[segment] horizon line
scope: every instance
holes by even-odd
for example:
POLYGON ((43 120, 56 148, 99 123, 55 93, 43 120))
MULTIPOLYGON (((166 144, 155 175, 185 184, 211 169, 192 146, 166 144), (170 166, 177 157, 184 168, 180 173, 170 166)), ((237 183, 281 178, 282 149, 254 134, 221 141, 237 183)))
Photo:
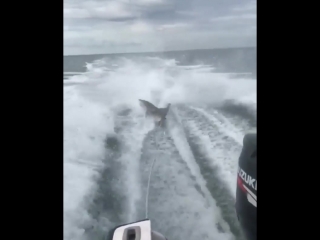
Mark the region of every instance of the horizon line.
POLYGON ((191 49, 175 50, 157 51, 136 52, 130 52, 106 53, 100 53, 82 54, 64 55, 62 56, 64 57, 79 56, 83 56, 100 55, 108 55, 125 54, 140 54, 157 53, 166 53, 173 52, 188 51, 205 50, 215 50, 232 49, 249 48, 257 48, 256 46, 253 46, 249 47, 232 47, 214 48, 206 48, 200 49, 202 48, 195 49, 191 49))

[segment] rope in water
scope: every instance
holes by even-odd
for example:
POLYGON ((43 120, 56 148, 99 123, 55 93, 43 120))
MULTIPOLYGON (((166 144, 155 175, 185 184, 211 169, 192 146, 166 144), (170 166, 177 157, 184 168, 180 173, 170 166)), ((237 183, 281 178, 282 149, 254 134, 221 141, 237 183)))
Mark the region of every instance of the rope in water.
MULTIPOLYGON (((149 174, 147 189, 146 198, 146 217, 148 220, 148 206, 149 194, 150 184, 152 172, 154 165, 157 159, 157 158, 156 156, 153 160, 149 174)), ((156 140, 156 136, 155 139, 156 150, 158 150, 158 145, 156 140)), ((164 133, 165 135, 165 130, 164 133)))

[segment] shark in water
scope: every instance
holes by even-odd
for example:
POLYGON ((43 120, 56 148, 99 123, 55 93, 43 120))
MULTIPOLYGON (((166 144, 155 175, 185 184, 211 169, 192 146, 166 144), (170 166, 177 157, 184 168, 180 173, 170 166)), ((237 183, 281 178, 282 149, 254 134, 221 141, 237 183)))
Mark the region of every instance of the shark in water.
POLYGON ((152 117, 154 120, 156 124, 156 125, 161 127, 164 126, 164 121, 166 120, 166 116, 169 110, 171 104, 169 103, 166 108, 158 108, 151 103, 147 101, 139 99, 140 105, 145 111, 145 117, 152 117))

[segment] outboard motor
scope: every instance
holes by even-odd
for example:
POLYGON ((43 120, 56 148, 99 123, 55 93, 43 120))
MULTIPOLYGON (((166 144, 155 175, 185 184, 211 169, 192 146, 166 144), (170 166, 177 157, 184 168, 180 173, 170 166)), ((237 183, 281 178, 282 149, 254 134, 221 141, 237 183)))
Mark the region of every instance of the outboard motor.
POLYGON ((244 136, 243 142, 243 146, 242 151, 239 158, 238 165, 237 187, 236 192, 236 203, 235 205, 237 216, 244 234, 248 240, 257 240, 256 234, 257 224, 256 220, 257 214, 257 169, 256 160, 257 152, 256 137, 257 135, 255 131, 254 133, 249 133, 244 136))

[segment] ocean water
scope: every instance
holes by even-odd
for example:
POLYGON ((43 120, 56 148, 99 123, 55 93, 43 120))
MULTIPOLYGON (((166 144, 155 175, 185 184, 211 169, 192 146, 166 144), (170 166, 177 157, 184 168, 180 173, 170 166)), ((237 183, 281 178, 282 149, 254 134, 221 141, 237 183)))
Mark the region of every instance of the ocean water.
POLYGON ((110 229, 117 225, 146 218, 145 202, 148 177, 152 162, 156 158, 150 185, 148 216, 151 220, 153 229, 165 235, 169 240, 204 239, 222 240, 243 239, 234 210, 237 162, 245 132, 256 127, 256 49, 252 48, 237 49, 200 50, 159 53, 64 56, 64 239, 103 239, 110 229), (160 107, 172 104, 167 117, 167 127, 165 131, 154 128, 152 123, 144 117, 144 113, 137 99, 144 99, 160 107))

